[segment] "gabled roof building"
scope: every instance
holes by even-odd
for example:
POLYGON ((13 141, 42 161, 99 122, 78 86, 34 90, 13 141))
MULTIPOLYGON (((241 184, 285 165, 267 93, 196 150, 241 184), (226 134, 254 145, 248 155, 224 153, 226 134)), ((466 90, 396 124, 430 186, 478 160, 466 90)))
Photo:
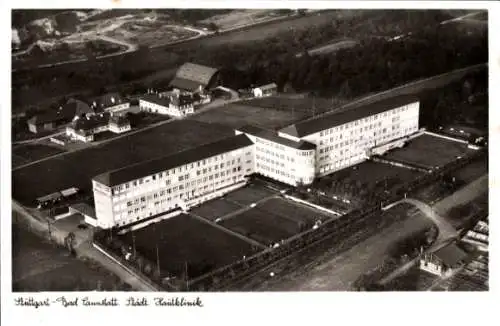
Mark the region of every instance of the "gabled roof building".
POLYGON ((218 77, 219 73, 218 69, 197 64, 191 63, 185 63, 178 69, 174 78, 170 83, 170 87, 184 91, 193 92, 203 92, 217 86, 218 82, 218 77))

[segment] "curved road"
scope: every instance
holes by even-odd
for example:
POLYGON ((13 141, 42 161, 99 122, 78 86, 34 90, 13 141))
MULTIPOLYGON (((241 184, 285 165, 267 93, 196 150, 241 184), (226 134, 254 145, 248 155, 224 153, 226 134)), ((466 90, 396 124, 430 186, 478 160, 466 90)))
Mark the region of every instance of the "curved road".
POLYGON ((402 203, 407 203, 413 205, 417 208, 422 212, 424 216, 431 220, 438 227, 439 233, 437 239, 435 240, 435 244, 438 245, 452 238, 455 238, 458 234, 457 230, 444 218, 436 213, 432 207, 425 203, 421 201, 414 199, 410 198, 406 198, 390 204, 384 207, 383 210, 386 210, 391 208, 402 203))

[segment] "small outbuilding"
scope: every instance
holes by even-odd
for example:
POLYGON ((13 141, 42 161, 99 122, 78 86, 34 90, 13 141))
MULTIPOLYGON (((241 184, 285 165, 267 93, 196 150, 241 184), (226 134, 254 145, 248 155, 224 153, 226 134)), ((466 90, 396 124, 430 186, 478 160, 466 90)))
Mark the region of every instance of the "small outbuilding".
POLYGON ((253 93, 254 97, 262 97, 269 96, 273 95, 277 93, 277 88, 278 88, 276 83, 271 83, 269 84, 253 88, 253 93))

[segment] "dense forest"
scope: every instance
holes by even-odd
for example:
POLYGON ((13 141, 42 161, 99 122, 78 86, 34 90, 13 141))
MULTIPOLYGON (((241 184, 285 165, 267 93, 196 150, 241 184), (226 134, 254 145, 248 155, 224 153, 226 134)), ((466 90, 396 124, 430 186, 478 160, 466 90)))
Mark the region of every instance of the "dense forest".
POLYGON ((487 37, 470 36, 465 34, 457 35, 453 29, 444 26, 436 31, 425 29, 400 40, 389 41, 379 38, 367 38, 360 40, 358 45, 352 48, 339 50, 334 54, 323 56, 309 56, 306 51, 299 59, 295 55, 298 49, 284 39, 273 39, 250 46, 228 46, 221 51, 210 53, 198 60, 210 65, 224 67, 224 82, 227 86, 237 88, 244 87, 250 84, 261 84, 274 81, 284 90, 291 89, 298 91, 313 91, 321 95, 339 95, 345 97, 351 97, 367 93, 384 90, 414 79, 430 76, 474 64, 488 62, 487 37))
POLYGON ((488 74, 487 69, 485 69, 469 75, 463 80, 459 80, 450 84, 443 88, 428 91, 421 94, 422 100, 420 114, 420 123, 431 129, 450 124, 458 124, 473 127, 488 132, 488 74))
MULTIPOLYGON (((171 75, 176 67, 187 61, 191 61, 216 67, 222 70, 223 84, 236 89, 273 81, 277 82, 281 91, 309 91, 321 96, 337 95, 348 98, 393 87, 411 80, 437 74, 473 64, 487 62, 487 30, 472 34, 457 30, 455 25, 439 25, 440 21, 451 18, 444 11, 362 11, 358 14, 299 31, 292 28, 276 37, 250 43, 229 43, 210 45, 209 38, 203 47, 194 44, 157 49, 141 48, 139 52, 105 61, 94 61, 83 67, 62 67, 47 73, 35 71, 25 74, 13 74, 13 88, 29 89, 33 85, 42 89, 44 94, 53 94, 57 90, 68 89, 68 93, 83 85, 90 85, 95 92, 120 88, 135 81, 134 87, 141 88, 145 86, 160 87, 169 83, 168 77, 154 81, 149 86, 136 80, 163 70, 166 76, 171 75), (328 43, 340 38, 353 38, 359 43, 355 46, 322 56, 308 56, 306 50, 328 43), (399 35, 407 35, 397 40, 388 41, 389 36, 399 35)), ((196 13, 179 11, 178 16, 193 15, 199 18, 196 13)), ((18 100, 14 91, 13 101, 18 100)), ((129 85, 126 91, 133 91, 129 85)))

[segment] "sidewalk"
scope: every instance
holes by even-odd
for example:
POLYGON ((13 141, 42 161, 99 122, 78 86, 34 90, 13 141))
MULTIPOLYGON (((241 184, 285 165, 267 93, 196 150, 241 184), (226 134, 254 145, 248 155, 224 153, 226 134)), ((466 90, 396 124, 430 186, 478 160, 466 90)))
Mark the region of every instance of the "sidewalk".
MULTIPOLYGON (((92 240, 83 236, 82 233, 75 233, 76 239, 75 250, 78 256, 85 256, 97 262, 118 276, 125 282, 131 285, 134 290, 151 292, 152 291, 158 291, 158 289, 146 280, 117 264, 96 249, 92 245, 92 240)), ((21 215, 25 223, 29 224, 30 228, 41 234, 48 234, 49 230, 49 224, 39 220, 18 203, 12 200, 12 209, 21 215)), ((50 234, 51 240, 59 244, 64 245, 64 239, 69 232, 63 230, 53 225, 53 221, 50 224, 50 234)))

